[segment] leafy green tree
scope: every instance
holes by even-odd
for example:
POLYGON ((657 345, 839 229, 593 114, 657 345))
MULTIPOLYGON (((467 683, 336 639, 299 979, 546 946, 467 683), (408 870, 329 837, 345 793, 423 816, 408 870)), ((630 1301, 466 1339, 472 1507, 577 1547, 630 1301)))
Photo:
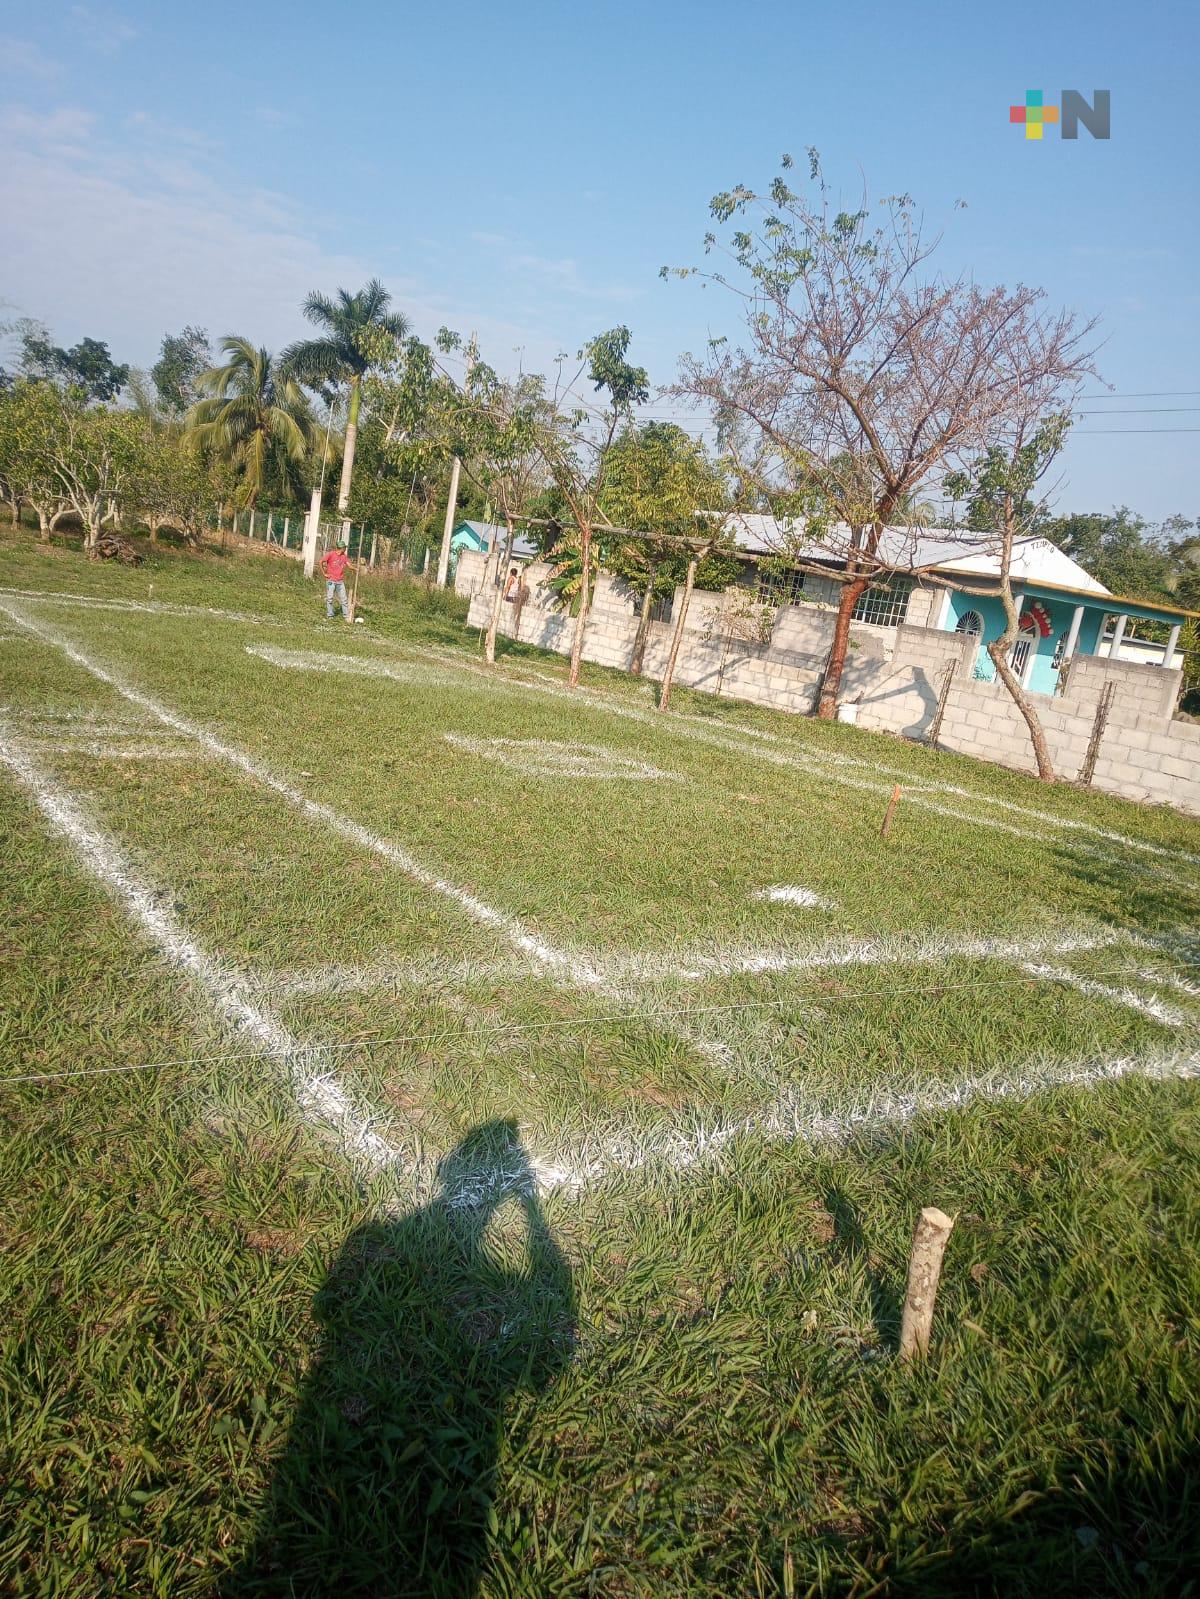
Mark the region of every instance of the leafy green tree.
POLYGON ((720 532, 728 493, 724 475, 703 444, 674 423, 652 422, 623 431, 611 452, 600 505, 607 519, 626 532, 614 537, 603 535, 603 565, 641 596, 639 619, 629 670, 633 676, 641 675, 652 607, 686 581, 692 553, 699 554, 693 580, 702 587, 723 588, 737 578, 738 566, 728 555, 712 550, 712 535, 720 532))
POLYGON ((593 539, 596 528, 608 525, 601 505, 615 441, 630 422, 635 408, 650 397, 647 371, 626 360, 631 337, 628 327, 620 326, 590 339, 578 356, 580 366, 568 381, 561 366, 558 383, 550 400, 547 423, 539 431, 539 447, 551 477, 574 524, 580 567, 579 601, 568 676, 569 687, 577 687, 589 609, 594 558, 593 539), (574 392, 576 383, 590 382, 597 401, 591 407, 574 392))
POLYGON ((228 463, 237 473, 239 502, 253 509, 274 472, 291 485, 293 494, 302 492, 294 486, 298 468, 316 442, 317 432, 307 398, 296 379, 282 369, 270 352, 239 336, 228 335, 220 343, 227 362, 201 373, 195 382, 203 397, 189 411, 185 436, 204 457, 228 463))
POLYGON ((1036 530, 1064 550, 1114 593, 1143 598, 1170 598, 1173 588, 1173 563, 1169 551, 1143 519, 1123 506, 1110 513, 1078 513, 1042 519, 1036 530))
POLYGON ((53 344, 48 333, 34 325, 26 325, 22 338, 22 371, 31 378, 50 381, 79 390, 88 401, 107 402, 116 398, 129 380, 130 366, 113 362, 106 343, 87 337, 68 349, 53 344))
POLYGON ((148 415, 137 416, 129 464, 122 499, 128 513, 145 521, 152 544, 164 527, 176 528, 190 545, 200 543, 204 514, 220 497, 222 484, 200 453, 187 447, 180 426, 158 422, 148 415))
POLYGON ((546 485, 548 475, 542 446, 545 436, 553 428, 554 416, 546 398, 544 378, 529 373, 506 383, 483 364, 476 361, 468 390, 459 399, 460 434, 466 446, 458 451, 469 474, 505 525, 504 547, 496 551, 496 584, 485 642, 486 661, 493 665, 503 604, 511 598, 518 626, 522 593, 508 594, 506 574, 511 558, 518 523, 532 513, 530 509, 546 485))
POLYGON ((44 441, 45 460, 68 507, 78 515, 85 528, 85 550, 94 557, 104 518, 112 506, 118 502, 136 461, 139 420, 134 412, 116 410, 105 405, 89 405, 78 388, 46 387, 53 404, 46 414, 47 430, 44 441))
POLYGON ((316 292, 310 294, 303 307, 306 319, 322 330, 321 336, 292 344, 283 352, 283 367, 306 385, 322 392, 327 399, 344 386, 350 391, 337 510, 344 520, 348 513, 360 416, 363 380, 411 330, 407 318, 388 309, 392 298, 379 281, 374 279, 353 295, 339 288, 335 299, 316 292))
POLYGON ((29 504, 37 515, 41 540, 48 541, 69 504, 52 463, 50 447, 60 423, 60 397, 49 384, 22 379, 0 396, 0 485, 13 511, 14 523, 19 523, 21 505, 29 504))
POLYGON ((160 403, 169 414, 182 417, 201 396, 198 384, 200 374, 213 366, 212 354, 206 330, 188 325, 178 334, 166 334, 162 340, 159 357, 149 371, 160 403))

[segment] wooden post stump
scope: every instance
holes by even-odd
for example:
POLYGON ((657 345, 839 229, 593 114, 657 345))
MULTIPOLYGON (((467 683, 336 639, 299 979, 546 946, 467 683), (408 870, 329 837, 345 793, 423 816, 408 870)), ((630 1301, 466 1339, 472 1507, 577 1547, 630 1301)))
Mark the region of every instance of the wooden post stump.
POLYGON ((894 787, 888 803, 881 830, 881 837, 885 840, 889 837, 894 817, 901 795, 901 786, 897 783, 894 787))
POLYGON ((922 1209, 914 1233, 902 1319, 899 1349, 900 1359, 908 1361, 928 1353, 934 1306, 945 1248, 955 1221, 935 1206, 922 1209))

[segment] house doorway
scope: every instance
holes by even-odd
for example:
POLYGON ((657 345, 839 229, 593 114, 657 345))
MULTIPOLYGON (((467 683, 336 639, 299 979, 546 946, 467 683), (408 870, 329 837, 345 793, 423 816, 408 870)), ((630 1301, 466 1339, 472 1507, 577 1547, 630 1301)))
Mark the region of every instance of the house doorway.
POLYGON ((1037 652, 1039 632, 1036 622, 1030 620, 1023 627, 1010 655, 1010 665, 1013 672, 1023 686, 1027 686, 1037 652))

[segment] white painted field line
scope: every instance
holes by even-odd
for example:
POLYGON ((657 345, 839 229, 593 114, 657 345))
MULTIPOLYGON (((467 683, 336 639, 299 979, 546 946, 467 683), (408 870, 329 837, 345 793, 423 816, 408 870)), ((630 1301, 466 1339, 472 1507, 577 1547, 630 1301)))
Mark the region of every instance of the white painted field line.
POLYGON ((377 1170, 400 1168, 405 1163, 399 1151, 373 1130, 371 1117, 354 1105, 344 1087, 331 1072, 314 1069, 320 1062, 321 1050, 302 1046, 278 1020, 253 1001, 244 982, 203 950, 186 932, 155 891, 141 879, 113 839, 88 820, 76 802, 0 725, 0 760, 36 805, 54 831, 72 845, 79 860, 119 903, 166 959, 200 988, 213 1008, 255 1049, 286 1064, 297 1101, 307 1118, 334 1132, 347 1152, 359 1163, 377 1170))
POLYGON ((551 778, 563 776, 593 779, 625 779, 637 781, 679 780, 679 774, 666 771, 630 756, 624 756, 606 746, 584 743, 568 743, 538 739, 523 740, 500 737, 482 738, 445 731, 442 738, 453 747, 530 776, 551 778))
POLYGON ((359 963, 322 965, 291 972, 268 973, 252 981, 255 990, 278 999, 286 998, 335 997, 342 993, 416 989, 435 1001, 441 988, 456 988, 476 982, 516 979, 528 975, 529 963, 521 960, 478 962, 433 959, 426 961, 395 961, 381 957, 377 960, 359 963))
POLYGON ((1022 961, 1022 968, 1032 976, 1074 988, 1085 995, 1139 1011, 1166 1027, 1176 1028, 1185 1025, 1186 1018, 1182 1012, 1160 1000, 1145 996, 1130 988, 1117 988, 1102 983, 1066 968, 1053 966, 1033 961, 1022 961))
POLYGON ((289 649, 267 645, 246 645, 245 652, 282 669, 311 672, 327 672, 403 682, 420 681, 442 681, 443 675, 437 668, 419 660, 395 665, 368 657, 354 656, 320 650, 289 649))
POLYGON ((201 619, 218 619, 271 627, 285 627, 293 624, 283 620, 214 607, 148 600, 144 601, 87 595, 65 591, 41 591, 0 586, 0 595, 78 608, 119 611, 201 619))
POLYGON ((599 1182, 656 1166, 679 1173, 718 1158, 733 1142, 750 1136, 769 1144, 800 1142, 811 1146, 846 1142, 857 1137, 896 1133, 922 1116, 963 1110, 974 1104, 1023 1101, 1039 1093, 1062 1088, 1093 1088, 1132 1077, 1155 1081, 1194 1080, 1200 1077, 1200 1054, 1180 1052, 1160 1056, 1116 1058, 1090 1062, 1032 1065, 1017 1075, 989 1072, 922 1090, 867 1098, 849 1109, 823 1112, 788 1094, 740 1117, 699 1120, 685 1128, 634 1129, 611 1134, 580 1148, 538 1152, 531 1160, 542 1188, 578 1191, 599 1182))
MULTIPOLYGON (((1030 830, 1011 826, 996 819, 937 805, 925 796, 938 793, 992 806, 1057 829, 1079 832, 1128 848, 1193 865, 1200 865, 1200 855, 1125 835, 1079 819, 1065 817, 936 779, 923 778, 911 772, 834 751, 807 748, 802 759, 792 755, 772 762, 809 770, 816 765, 854 766, 906 784, 906 798, 942 815, 1026 837, 1030 830)), ((504 666, 502 680, 558 697, 583 698, 613 714, 663 730, 659 713, 645 711, 593 687, 571 691, 558 684, 504 666)), ((737 750, 741 739, 760 745, 787 744, 778 734, 735 722, 717 724, 689 713, 671 712, 671 725, 686 724, 700 741, 737 750)), ((454 657, 453 651, 423 651, 493 683, 497 681, 492 671, 454 657)), ((884 793, 877 785, 848 782, 847 786, 884 793)), ((741 750, 745 754, 766 754, 760 749, 741 750)), ((840 780, 834 773, 821 772, 832 781, 840 780)))
POLYGON ((598 962, 601 971, 613 981, 662 979, 692 982, 734 975, 771 975, 863 966, 924 965, 956 960, 995 961, 1013 965, 1045 954, 1066 955, 1139 942, 1135 934, 1098 931, 1013 939, 935 934, 896 937, 878 940, 844 940, 792 950, 752 951, 734 949, 617 957, 598 962))
POLYGON ((1176 974, 1162 973, 1149 968, 1140 967, 1132 969, 1131 975, 1143 983, 1153 987, 1164 988, 1193 997, 1200 997, 1200 985, 1176 974))
POLYGON ((829 910, 835 908, 833 902, 800 885, 773 885, 756 891, 751 897, 757 900, 791 905, 801 908, 829 910))
POLYGON ((83 652, 54 628, 24 616, 0 600, 0 611, 37 639, 60 650, 67 658, 140 708, 281 797, 301 813, 357 845, 384 858, 423 887, 454 902, 474 920, 504 935, 511 943, 541 965, 560 972, 582 985, 596 986, 603 980, 585 963, 557 949, 526 929, 518 920, 490 906, 474 894, 425 867, 407 851, 319 801, 314 800, 233 745, 228 744, 206 728, 174 712, 83 652))
POLYGON ((40 738, 28 741, 41 752, 73 755, 82 754, 98 759, 126 760, 131 761, 186 759, 196 759, 196 752, 189 748, 126 744, 108 740, 67 739, 55 741, 40 738))

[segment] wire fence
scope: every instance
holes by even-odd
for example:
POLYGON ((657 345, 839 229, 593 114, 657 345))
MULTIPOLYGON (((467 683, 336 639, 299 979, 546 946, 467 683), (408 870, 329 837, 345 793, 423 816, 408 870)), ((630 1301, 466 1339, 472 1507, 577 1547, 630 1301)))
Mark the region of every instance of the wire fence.
MULTIPOLYGON (((353 562, 362 561, 364 568, 399 571, 425 571, 433 557, 431 541, 425 532, 405 527, 398 533, 385 533, 367 524, 345 524, 339 518, 320 518, 315 549, 318 557, 332 547, 343 544, 353 562)), ((304 512, 242 509, 225 516, 215 509, 210 524, 214 532, 235 535, 299 555, 303 547, 307 516, 304 512)))

